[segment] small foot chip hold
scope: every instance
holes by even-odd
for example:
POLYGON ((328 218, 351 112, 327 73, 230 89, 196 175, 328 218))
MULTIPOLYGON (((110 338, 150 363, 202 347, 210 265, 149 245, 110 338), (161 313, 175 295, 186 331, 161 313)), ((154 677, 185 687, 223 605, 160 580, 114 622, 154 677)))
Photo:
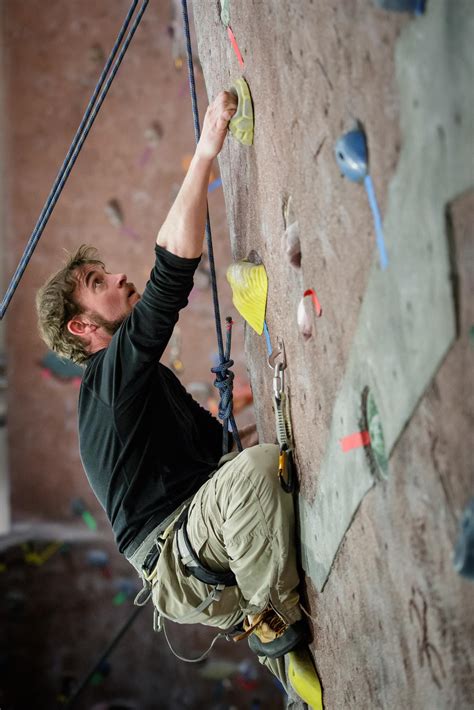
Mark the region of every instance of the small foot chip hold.
POLYGON ((298 270, 301 268, 301 251, 299 225, 293 210, 293 201, 291 195, 283 202, 283 216, 285 229, 284 236, 284 244, 286 256, 291 266, 298 270))
POLYGON ((254 130, 254 118, 252 100, 248 84, 242 76, 236 80, 229 91, 233 93, 238 97, 238 104, 237 111, 229 123, 229 130, 235 139, 244 145, 249 146, 253 144, 254 130))
POLYGON ((123 226, 124 222, 124 217, 121 205, 117 199, 112 199, 108 201, 105 207, 105 213, 110 223, 115 227, 119 227, 123 226))
POLYGON ((308 706, 313 710, 323 710, 322 691, 320 681, 309 651, 308 649, 299 649, 289 653, 288 679, 295 691, 308 706))

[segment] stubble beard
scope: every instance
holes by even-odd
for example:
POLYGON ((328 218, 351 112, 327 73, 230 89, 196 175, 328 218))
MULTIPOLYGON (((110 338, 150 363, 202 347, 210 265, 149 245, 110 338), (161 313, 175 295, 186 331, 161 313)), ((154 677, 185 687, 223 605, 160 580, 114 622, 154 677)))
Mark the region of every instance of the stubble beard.
POLYGON ((115 320, 108 320, 96 313, 92 313, 92 317, 96 325, 103 328, 110 336, 113 336, 117 331, 127 316, 129 314, 125 314, 119 318, 115 320))

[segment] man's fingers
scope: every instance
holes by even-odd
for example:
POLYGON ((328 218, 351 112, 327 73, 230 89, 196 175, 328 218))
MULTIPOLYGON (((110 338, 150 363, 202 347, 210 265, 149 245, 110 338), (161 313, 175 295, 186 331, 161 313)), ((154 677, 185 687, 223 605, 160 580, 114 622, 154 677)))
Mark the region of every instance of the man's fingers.
POLYGON ((223 132, 227 130, 229 122, 236 111, 235 109, 227 109, 219 114, 216 118, 214 123, 215 129, 219 132, 223 132))
POLYGON ((224 111, 221 115, 221 116, 217 121, 217 128, 220 130, 226 130, 229 122, 235 113, 235 109, 230 109, 226 111, 224 111))
POLYGON ((234 114, 237 109, 237 99, 235 95, 229 92, 221 92, 216 98, 211 106, 217 113, 222 114, 232 111, 234 114))
POLYGON ((219 154, 226 136, 229 122, 237 111, 237 98, 233 93, 224 91, 219 93, 209 106, 207 110, 199 143, 200 154, 213 158, 219 154))

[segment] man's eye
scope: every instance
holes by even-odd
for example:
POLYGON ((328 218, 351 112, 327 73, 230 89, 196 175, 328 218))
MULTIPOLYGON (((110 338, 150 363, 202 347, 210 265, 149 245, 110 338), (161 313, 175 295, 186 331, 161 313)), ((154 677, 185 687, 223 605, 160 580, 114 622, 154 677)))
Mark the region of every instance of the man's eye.
POLYGON ((103 280, 98 278, 99 279, 95 279, 93 284, 93 288, 96 289, 102 284, 103 280))

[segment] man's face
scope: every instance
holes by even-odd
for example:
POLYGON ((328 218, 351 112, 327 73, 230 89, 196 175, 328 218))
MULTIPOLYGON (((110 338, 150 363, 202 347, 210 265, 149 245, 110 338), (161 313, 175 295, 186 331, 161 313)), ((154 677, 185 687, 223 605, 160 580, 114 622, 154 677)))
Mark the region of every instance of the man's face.
POLYGON ((103 327, 112 335, 121 324, 141 297, 132 283, 128 282, 126 274, 110 274, 99 264, 90 264, 83 267, 77 274, 78 285, 75 293, 77 300, 83 308, 85 313, 98 325, 103 327))

